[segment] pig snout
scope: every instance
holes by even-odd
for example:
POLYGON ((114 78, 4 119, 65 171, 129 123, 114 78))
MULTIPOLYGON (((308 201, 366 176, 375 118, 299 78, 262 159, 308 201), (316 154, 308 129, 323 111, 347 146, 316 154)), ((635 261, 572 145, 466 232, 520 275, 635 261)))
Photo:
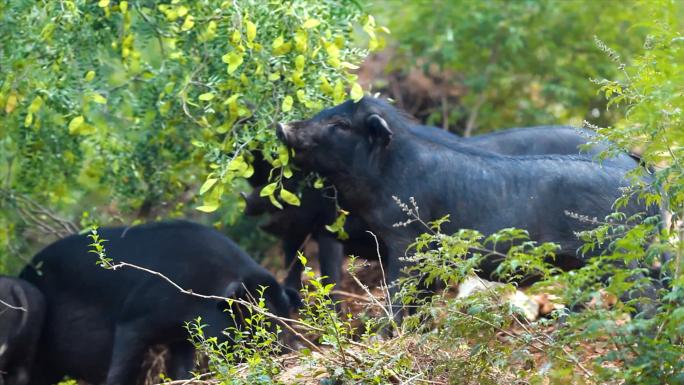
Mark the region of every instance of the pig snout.
POLYGON ((279 140, 284 143, 288 143, 288 138, 291 128, 287 124, 283 124, 277 121, 276 126, 276 135, 279 140))

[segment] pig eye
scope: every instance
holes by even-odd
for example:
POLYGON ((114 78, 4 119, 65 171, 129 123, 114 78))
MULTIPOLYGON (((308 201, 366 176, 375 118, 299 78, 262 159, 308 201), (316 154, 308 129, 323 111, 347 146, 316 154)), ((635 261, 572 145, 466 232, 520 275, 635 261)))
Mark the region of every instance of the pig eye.
POLYGON ((330 127, 334 130, 340 129, 341 130, 349 130, 350 126, 346 122, 340 121, 336 122, 334 122, 330 124, 330 127))

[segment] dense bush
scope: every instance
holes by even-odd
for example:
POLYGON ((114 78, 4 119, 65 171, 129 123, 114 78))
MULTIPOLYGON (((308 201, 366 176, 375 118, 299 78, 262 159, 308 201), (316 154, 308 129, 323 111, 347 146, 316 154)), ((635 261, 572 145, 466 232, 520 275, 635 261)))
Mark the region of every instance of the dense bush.
MULTIPOLYGON (((200 183, 204 211, 216 211, 225 192, 232 192, 233 178, 249 176, 249 150, 262 149, 276 157, 271 161, 280 168, 273 181, 290 174, 286 151, 280 151, 270 127, 274 120, 296 118, 348 97, 347 89, 357 98, 362 93, 349 69, 355 68, 368 51, 353 44, 354 27, 359 25, 372 49, 382 43, 372 16, 365 16, 357 3, 307 0, 277 1, 76 1, 40 2, 18 0, 0 3, 0 69, 0 176, 0 271, 15 270, 31 252, 24 240, 42 241, 46 234, 61 236, 79 227, 79 219, 85 210, 91 214, 84 222, 141 219, 181 214, 195 200, 200 183)), ((235 193, 223 200, 225 217, 240 213, 235 193)), ((296 197, 278 188, 272 191, 296 203, 296 197)))

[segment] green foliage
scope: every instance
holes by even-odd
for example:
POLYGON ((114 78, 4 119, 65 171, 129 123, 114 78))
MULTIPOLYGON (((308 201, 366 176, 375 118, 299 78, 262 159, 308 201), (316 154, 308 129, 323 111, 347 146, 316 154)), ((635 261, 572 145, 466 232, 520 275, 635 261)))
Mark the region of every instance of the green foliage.
MULTIPOLYGON (((641 10, 645 16, 642 26, 648 31, 641 53, 630 62, 623 62, 620 55, 598 37, 598 46, 613 60, 620 71, 614 80, 602 79, 594 81, 599 85, 611 108, 622 107, 625 116, 613 127, 597 128, 598 133, 617 144, 617 149, 636 148, 641 149, 641 157, 647 168, 637 169, 641 174, 652 173, 652 181, 634 193, 662 202, 672 215, 671 222, 664 221, 661 230, 648 218, 627 228, 618 229, 622 234, 614 242, 618 245, 613 254, 605 257, 652 262, 654 258, 663 264, 662 273, 666 287, 661 296, 662 304, 653 319, 632 321, 628 327, 615 327, 614 319, 592 320, 580 323, 580 327, 596 322, 609 329, 612 337, 622 343, 614 355, 625 362, 625 370, 606 371, 602 374, 608 377, 639 384, 676 383, 683 382, 681 357, 683 353, 681 318, 684 307, 683 275, 684 251, 684 231, 681 220, 684 216, 683 167, 682 163, 684 135, 682 128, 682 110, 684 103, 681 91, 684 86, 684 78, 680 72, 684 55, 681 31, 681 4, 673 1, 648 2, 641 10), (634 331, 657 329, 657 333, 639 334, 634 331)), ((606 228, 614 229, 615 225, 605 224, 593 232, 600 233, 606 228)))
MULTIPOLYGON (((589 260, 583 268, 567 273, 554 271, 537 258, 553 251, 552 247, 539 249, 518 236, 522 233, 505 231, 503 240, 514 239, 516 244, 529 245, 523 252, 505 256, 505 268, 496 270, 505 278, 515 276, 522 265, 536 273, 542 279, 531 288, 554 294, 570 307, 590 303, 583 311, 563 314, 563 326, 548 331, 548 322, 522 323, 502 308, 492 309, 496 293, 484 305, 478 297, 464 301, 446 296, 430 298, 421 310, 420 317, 433 317, 438 326, 429 325, 432 342, 441 347, 453 345, 462 339, 472 349, 464 364, 446 359, 443 367, 456 375, 451 378, 472 378, 480 383, 500 381, 502 375, 516 369, 516 357, 529 361, 531 348, 543 350, 547 360, 539 370, 516 372, 515 377, 526 378, 530 383, 567 382, 646 384, 677 384, 682 382, 682 306, 684 299, 682 266, 684 233, 681 221, 684 205, 680 190, 683 185, 681 164, 683 135, 681 113, 682 107, 682 37, 679 28, 681 8, 678 2, 660 1, 640 4, 635 10, 648 20, 638 24, 647 34, 642 54, 633 53, 632 63, 622 61, 620 54, 600 37, 594 41, 613 63, 614 69, 609 72, 618 80, 596 79, 611 108, 624 107, 625 114, 614 127, 594 127, 602 140, 608 139, 615 143, 612 152, 638 148, 645 166, 631 172, 634 185, 616 204, 616 209, 632 198, 650 203, 663 201, 672 214, 672 221, 663 223, 660 218, 639 215, 629 218, 617 213, 599 221, 576 215, 576 219, 593 222, 597 227, 580 235, 586 243, 585 252, 603 244, 608 251, 589 260), (664 285, 655 295, 659 304, 654 304, 647 296, 653 285, 648 267, 662 265, 660 276, 664 285), (607 352, 594 358, 590 365, 580 365, 578 358, 584 355, 588 346, 606 346, 607 352), (515 329, 504 344, 499 344, 492 333, 515 329), (612 307, 600 306, 605 295, 621 299, 612 307), (479 361, 478 353, 486 350, 486 360, 479 361)), ((446 237, 437 231, 423 235, 415 244, 414 271, 421 274, 402 289, 413 299, 423 280, 438 279, 447 282, 457 282, 471 272, 482 255, 481 235, 464 230, 446 237), (462 259, 469 247, 474 259, 462 259)))
POLYGON ((40 240, 47 234, 61 236, 71 231, 52 231, 64 221, 80 216, 83 209, 98 215, 93 221, 106 223, 136 216, 141 219, 182 215, 188 205, 194 207, 198 190, 203 199, 198 210, 211 213, 223 205, 235 211, 238 197, 232 193, 235 179, 251 176, 252 151, 263 151, 276 169, 271 201, 276 195, 289 204, 298 205, 298 196, 282 188, 281 178, 292 175, 288 151, 278 145, 272 127, 273 121, 295 119, 347 98, 347 88, 358 98, 360 90, 351 72, 369 51, 351 44, 355 25, 365 30, 370 48, 377 48, 381 42, 373 17, 364 14, 356 2, 315 1, 311 0, 267 1, 83 1, 36 2, 15 0, 0 3, 0 35, 4 42, 0 48, 0 208, 0 270, 17 269, 17 256, 30 256, 33 239, 24 240, 34 230, 40 240), (23 198, 39 204, 35 207, 27 204, 23 198))
MULTIPOLYGON (((596 35, 613 46, 623 48, 630 53, 635 52, 641 45, 645 30, 638 25, 642 15, 634 1, 567 1, 539 0, 445 1, 436 0, 415 2, 380 1, 375 4, 375 12, 386 19, 399 52, 391 63, 394 69, 405 70, 412 65, 440 78, 457 93, 457 100, 447 107, 448 119, 459 131, 468 133, 490 131, 506 127, 566 123, 580 125, 583 119, 591 117, 602 124, 613 121, 613 114, 603 110, 605 104, 587 79, 599 76, 611 76, 617 73, 609 58, 594 46, 592 39, 596 35)), ((435 123, 442 121, 443 110, 440 105, 428 120, 435 123)))
POLYGON ((231 337, 221 343, 215 336, 207 337, 204 333, 201 317, 186 325, 196 348, 208 357, 208 368, 222 384, 238 385, 259 384, 275 384, 273 377, 279 373, 279 369, 273 357, 281 352, 281 348, 278 342, 279 328, 265 315, 267 311, 262 290, 252 305, 241 305, 229 299, 227 305, 226 317, 230 317, 237 326, 224 330, 231 337))
MULTIPOLYGON (((338 315, 330 296, 334 285, 324 285, 320 277, 316 277, 310 267, 306 267, 304 273, 309 280, 309 285, 302 290, 304 304, 296 321, 288 320, 294 327, 290 330, 282 331, 272 327, 274 317, 265 318, 266 311, 262 298, 255 304, 241 303, 242 312, 239 317, 231 307, 227 316, 246 321, 246 327, 226 330, 232 342, 218 343, 216 339, 205 337, 200 319, 188 326, 195 346, 209 357, 209 367, 217 380, 227 384, 288 384, 301 379, 287 377, 287 369, 280 358, 274 355, 280 352, 279 341, 293 330, 297 330, 300 341, 305 347, 295 354, 288 357, 289 366, 307 368, 299 374, 304 381, 314 375, 326 383, 355 384, 384 384, 402 379, 412 379, 418 373, 410 354, 405 351, 405 343, 383 343, 376 331, 381 320, 368 319, 360 330, 353 322, 357 317, 352 314, 338 315)), ((306 265, 307 259, 300 254, 300 262, 306 265)))

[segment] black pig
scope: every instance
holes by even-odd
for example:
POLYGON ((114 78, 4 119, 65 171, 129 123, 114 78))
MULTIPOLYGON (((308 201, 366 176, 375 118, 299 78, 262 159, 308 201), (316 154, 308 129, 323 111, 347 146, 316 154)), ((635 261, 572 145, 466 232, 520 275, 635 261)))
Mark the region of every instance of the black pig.
POLYGON ((0 317, 0 384, 13 385, 24 385, 28 383, 45 313, 45 304, 43 296, 38 289, 26 281, 16 278, 4 276, 0 276, 0 317))
MULTIPOLYGON (((557 242, 561 247, 555 261, 560 267, 570 268, 583 265, 585 257, 576 252, 583 243, 574 235, 578 231, 587 230, 591 225, 566 216, 566 210, 600 218, 612 212, 612 204, 621 194, 620 189, 630 185, 625 177, 626 169, 610 163, 601 165, 586 157, 569 155, 519 156, 515 157, 498 155, 458 142, 435 141, 416 134, 416 126, 404 114, 381 100, 366 97, 357 103, 349 101, 321 112, 311 119, 276 126, 277 135, 284 143, 296 151, 295 162, 305 170, 318 172, 335 185, 341 204, 353 214, 361 217, 369 227, 386 244, 386 276, 390 282, 398 277, 402 266, 401 258, 409 245, 424 229, 415 223, 405 227, 394 227, 395 223, 405 221, 406 217, 392 197, 408 202, 413 196, 420 206, 420 213, 424 221, 431 221, 449 214, 451 219, 443 228, 447 233, 463 228, 475 229, 485 234, 490 234, 502 228, 515 227, 527 229, 532 240, 539 242, 557 242)), ((642 206, 633 201, 623 211, 628 214, 647 210, 642 206)))
MULTIPOLYGON (((200 298, 182 293, 160 277, 128 267, 112 271, 96 266, 97 256, 91 252, 91 241, 86 235, 74 235, 51 244, 33 258, 33 266, 40 266, 40 274, 31 267, 26 267, 20 276, 36 285, 46 296, 47 314, 36 362, 36 374, 42 375, 34 384, 52 384, 66 375, 96 384, 121 385, 134 384, 138 377, 143 356, 151 345, 167 345, 171 354, 168 376, 185 378, 193 367, 194 350, 183 324, 200 316, 203 324, 207 324, 206 334, 225 341, 224 329, 235 325, 226 312, 227 302, 200 298)), ((269 272, 255 262, 227 237, 211 228, 185 221, 175 221, 129 227, 103 228, 98 232, 105 242, 108 257, 160 272, 183 288, 202 294, 236 298, 245 295, 244 288, 256 297, 259 286, 269 287, 264 294, 270 312, 286 317, 297 299, 296 293, 287 293, 269 272)))
MULTIPOLYGON (((306 186, 301 187, 304 173, 296 172, 292 178, 284 181, 288 190, 293 191, 300 189, 302 193, 301 205, 297 207, 287 205, 281 210, 272 205, 267 199, 259 196, 261 187, 268 182, 269 165, 261 156, 258 152, 254 160, 256 172, 250 182, 255 190, 250 194, 244 194, 246 205, 245 214, 250 215, 270 214, 269 220, 262 228, 266 231, 282 239, 285 259, 285 266, 289 268, 285 284, 293 288, 299 288, 301 284, 301 274, 303 267, 296 260, 296 253, 309 235, 319 244, 319 260, 322 275, 327 277, 327 283, 339 283, 341 263, 344 255, 353 255, 370 258, 378 258, 376 245, 381 251, 380 255, 385 255, 383 242, 378 238, 379 246, 373 237, 367 233, 368 227, 361 218, 352 214, 348 218, 344 228, 349 235, 347 240, 338 241, 325 229, 325 225, 332 223, 336 215, 336 209, 334 196, 329 187, 324 190, 319 190, 306 186)), ((436 127, 410 124, 408 128, 411 133, 423 139, 436 142, 465 144, 496 153, 513 155, 572 154, 581 154, 591 160, 608 147, 603 143, 594 144, 588 149, 579 148, 596 135, 591 131, 568 126, 540 126, 509 129, 468 138, 462 138, 436 127)), ((620 154, 603 162, 630 170, 638 165, 638 159, 627 154, 620 154)))

